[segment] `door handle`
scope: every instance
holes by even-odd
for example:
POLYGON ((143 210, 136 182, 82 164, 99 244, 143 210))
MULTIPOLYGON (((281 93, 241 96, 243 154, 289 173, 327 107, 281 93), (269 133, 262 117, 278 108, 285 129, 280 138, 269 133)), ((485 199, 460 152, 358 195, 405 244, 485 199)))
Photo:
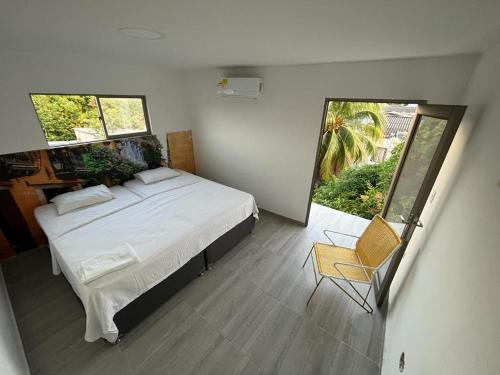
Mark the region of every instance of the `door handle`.
POLYGON ((418 217, 414 218, 411 219, 413 220, 409 220, 405 219, 403 215, 400 215, 400 220, 401 218, 402 223, 409 224, 411 223, 417 227, 423 227, 423 223, 420 221, 418 217))

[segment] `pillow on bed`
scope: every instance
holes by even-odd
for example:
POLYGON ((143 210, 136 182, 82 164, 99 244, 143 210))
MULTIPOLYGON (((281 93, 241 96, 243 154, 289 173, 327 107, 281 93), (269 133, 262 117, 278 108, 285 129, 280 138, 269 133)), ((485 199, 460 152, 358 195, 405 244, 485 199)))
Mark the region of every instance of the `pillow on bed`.
POLYGON ((89 206, 91 205, 108 201, 114 198, 112 192, 104 185, 97 185, 99 186, 94 186, 58 195, 50 200, 50 201, 54 203, 57 211, 60 216, 70 211, 83 207, 89 206))
POLYGON ((145 184, 149 184, 167 179, 175 177, 180 175, 180 173, 173 169, 165 167, 160 167, 155 169, 147 170, 140 172, 134 175, 135 178, 141 181, 145 184))

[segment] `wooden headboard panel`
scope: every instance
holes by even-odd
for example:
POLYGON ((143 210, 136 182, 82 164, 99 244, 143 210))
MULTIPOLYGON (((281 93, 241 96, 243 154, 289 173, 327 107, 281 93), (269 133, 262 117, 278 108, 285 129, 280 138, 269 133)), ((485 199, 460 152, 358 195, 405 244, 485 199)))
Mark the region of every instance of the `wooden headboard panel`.
POLYGON ((189 130, 187 131, 181 131, 169 133, 167 135, 167 140, 169 159, 169 164, 174 168, 183 170, 196 175, 196 169, 194 155, 192 136, 192 132, 189 130))

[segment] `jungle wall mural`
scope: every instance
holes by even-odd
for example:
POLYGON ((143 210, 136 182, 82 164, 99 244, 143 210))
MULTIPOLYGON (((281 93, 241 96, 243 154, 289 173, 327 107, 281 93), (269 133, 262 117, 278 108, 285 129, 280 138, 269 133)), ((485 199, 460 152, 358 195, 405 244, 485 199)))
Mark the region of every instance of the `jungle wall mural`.
POLYGON ((33 213, 35 208, 46 203, 54 196, 61 193, 103 183, 108 186, 116 185, 133 178, 134 173, 168 164, 159 141, 154 135, 144 136, 114 140, 97 143, 1 155, 0 156, 0 261, 18 252, 46 244, 47 240, 37 223, 33 213))

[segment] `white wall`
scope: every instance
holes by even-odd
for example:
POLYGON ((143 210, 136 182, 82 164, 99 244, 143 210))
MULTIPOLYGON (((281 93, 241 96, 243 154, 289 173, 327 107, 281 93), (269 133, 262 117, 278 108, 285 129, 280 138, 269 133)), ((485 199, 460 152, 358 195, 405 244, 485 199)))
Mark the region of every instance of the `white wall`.
POLYGON ((0 154, 30 150, 48 148, 46 141, 29 97, 30 92, 109 94, 131 94, 146 95, 152 130, 165 145, 165 132, 170 131, 189 129, 186 113, 186 105, 183 78, 183 73, 172 70, 127 64, 114 61, 93 59, 77 55, 63 55, 59 56, 6 50, 0 50, 0 154))
POLYGON ((290 67, 277 67, 226 71, 213 69, 189 72, 190 102, 190 113, 193 126, 197 169, 201 175, 241 189, 254 194, 260 207, 302 222, 305 220, 325 97, 350 98, 421 99, 440 104, 457 103, 460 99, 477 60, 477 56, 458 56, 445 58, 414 59, 356 63, 339 63, 290 67), (222 75, 254 75, 264 78, 264 95, 259 101, 231 98, 221 98, 216 95, 216 81, 222 75))
POLYGON ((404 350, 406 358, 406 374, 497 374, 500 370, 500 326, 498 320, 500 313, 500 275, 498 271, 500 260, 500 189, 496 185, 500 178, 500 149, 498 145, 500 138, 500 77, 497 70, 500 65, 500 45, 483 55, 473 75, 463 100, 469 108, 433 190, 437 192, 435 200, 427 205, 421 218, 425 225, 423 230, 417 230, 398 271, 390 292, 382 370, 382 374, 399 374, 398 365, 400 354, 404 350))
POLYGON ((24 351, 17 328, 1 269, 0 270, 0 373, 7 375, 26 375, 31 373, 25 356, 24 351))

